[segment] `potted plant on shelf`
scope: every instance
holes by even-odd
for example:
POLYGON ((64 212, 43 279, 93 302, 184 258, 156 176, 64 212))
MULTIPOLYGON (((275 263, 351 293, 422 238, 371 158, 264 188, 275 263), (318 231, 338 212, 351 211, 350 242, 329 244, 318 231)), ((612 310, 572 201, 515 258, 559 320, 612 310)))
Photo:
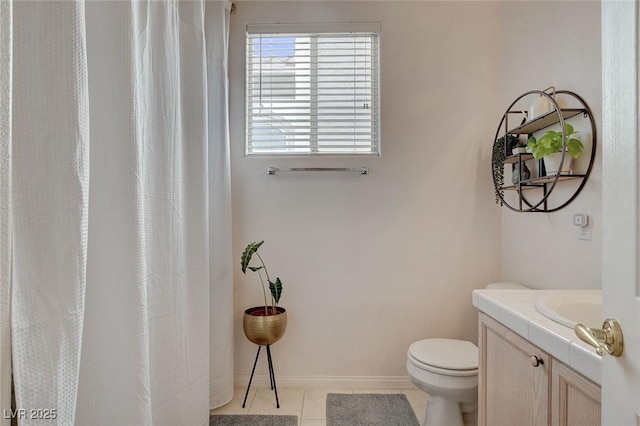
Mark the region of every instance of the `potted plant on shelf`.
POLYGON ((522 141, 518 138, 516 143, 512 146, 511 150, 513 155, 522 154, 526 153, 527 145, 528 144, 522 141))
POLYGON ((258 274, 261 282, 264 298, 264 306, 253 307, 245 310, 243 318, 243 329, 246 337, 252 342, 259 345, 271 345, 280 339, 283 335, 286 329, 287 321, 287 315, 286 310, 278 305, 282 292, 282 282, 280 278, 276 276, 275 282, 271 280, 264 262, 257 250, 263 245, 264 241, 250 243, 246 248, 242 255, 241 260, 242 272, 246 274, 247 269, 258 274), (249 266, 254 254, 261 261, 259 266, 249 266), (269 286, 270 296, 268 301, 265 283, 265 278, 269 286), (265 277, 261 273, 264 272, 265 277))
POLYGON ((496 203, 502 206, 503 202, 504 191, 503 187, 504 183, 504 164, 506 153, 511 150, 519 143, 519 139, 517 135, 508 134, 499 138, 494 141, 492 153, 492 168, 496 203))
POLYGON ((539 140, 532 136, 529 138, 527 146, 530 150, 536 160, 544 158, 546 174, 549 176, 572 172, 571 165, 572 158, 579 158, 582 154, 584 148, 581 141, 571 136, 577 134, 572 125, 565 123, 566 152, 564 157, 564 164, 560 165, 563 147, 563 135, 562 131, 549 131, 542 136, 539 140))

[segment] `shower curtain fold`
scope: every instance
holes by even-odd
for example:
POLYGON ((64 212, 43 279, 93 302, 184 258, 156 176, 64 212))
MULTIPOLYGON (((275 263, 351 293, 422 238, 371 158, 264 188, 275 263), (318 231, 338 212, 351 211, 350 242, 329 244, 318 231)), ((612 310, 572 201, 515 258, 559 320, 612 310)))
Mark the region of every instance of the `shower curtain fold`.
MULTIPOLYGON (((0 2, 0 76, 4 76, 0 80, 0 411, 9 410, 11 406, 10 339, 10 290, 9 285, 11 278, 11 232, 10 225, 11 171, 12 132, 11 127, 11 115, 12 57, 12 2, 0 2)), ((0 426, 9 426, 11 421, 3 416, 0 420, 0 426)))
MULTIPOLYGON (((2 254, 9 251, 13 272, 5 278, 6 259, 0 256, 0 303, 11 288, 12 347, 18 407, 56 408, 57 419, 49 425, 208 425, 209 407, 228 401, 233 390, 230 206, 226 66, 229 2, 173 1, 16 2, 12 19, 15 82, 11 83, 13 128, 7 145, 3 126, 2 164, 13 161, 9 185, 0 173, 0 192, 12 191, 10 205, 0 204, 2 254)), ((5 26, 0 29, 1 57, 5 52, 5 26)), ((0 23, 8 16, 0 3, 0 23)), ((5 335, 0 327, 0 350, 5 335)), ((0 351, 0 365, 7 360, 0 351)), ((7 113, 3 107, 0 124, 7 113)))
POLYGON ((228 99, 228 40, 231 3, 227 1, 206 1, 205 22, 207 66, 207 94, 209 99, 215 99, 219 101, 209 103, 208 118, 209 154, 208 158, 210 206, 209 211, 210 236, 209 247, 211 264, 209 279, 212 284, 210 295, 211 316, 210 345, 210 408, 215 408, 223 405, 231 400, 233 396, 234 382, 233 345, 229 344, 233 339, 233 322, 232 253, 229 249, 232 245, 231 223, 232 219, 231 208, 230 163, 228 99))
MULTIPOLYGON (((87 88, 84 10, 84 3, 15 2, 13 6, 12 111, 12 192, 11 197, 12 255, 11 315, 12 359, 18 408, 55 410, 56 424, 70 425, 74 422, 84 309, 87 252, 89 161, 89 116, 87 88), (50 22, 55 22, 56 30, 51 32, 50 22)), ((41 423, 40 419, 25 414, 20 425, 31 425, 41 423)))

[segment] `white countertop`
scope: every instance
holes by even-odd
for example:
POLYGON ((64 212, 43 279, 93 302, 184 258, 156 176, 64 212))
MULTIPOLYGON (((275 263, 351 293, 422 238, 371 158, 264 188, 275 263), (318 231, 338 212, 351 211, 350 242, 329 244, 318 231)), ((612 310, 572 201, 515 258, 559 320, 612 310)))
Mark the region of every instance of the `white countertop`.
POLYGON ((479 289, 472 292, 473 305, 481 311, 534 344, 557 359, 596 383, 601 385, 601 368, 602 360, 600 356, 596 354, 595 349, 583 342, 577 337, 572 329, 559 324, 544 316, 536 310, 535 303, 538 298, 550 295, 567 295, 578 294, 597 295, 601 294, 601 290, 526 290, 504 289, 479 289))

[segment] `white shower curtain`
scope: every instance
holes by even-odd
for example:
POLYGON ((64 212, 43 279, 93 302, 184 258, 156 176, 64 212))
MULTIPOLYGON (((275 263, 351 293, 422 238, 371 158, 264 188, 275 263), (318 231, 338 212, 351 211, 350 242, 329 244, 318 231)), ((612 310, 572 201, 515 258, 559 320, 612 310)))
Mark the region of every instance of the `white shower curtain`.
MULTIPOLYGON (((11 279, 11 258, 10 211, 11 185, 11 138, 12 134, 11 125, 12 49, 12 4, 8 2, 0 2, 0 409, 10 408, 11 395, 10 362, 10 302, 9 283, 11 279)), ((1 417, 0 426, 9 426, 10 421, 1 417)))
MULTIPOLYGON (((10 150, 11 172, 8 238, 13 268, 10 284, 12 348, 18 408, 57 409, 56 425, 207 425, 209 407, 229 401, 232 392, 230 211, 226 74, 229 2, 214 1, 138 1, 134 2, 17 2, 13 5, 12 32, 13 70, 10 150)), ((27 419, 22 424, 43 424, 41 420, 27 419)))

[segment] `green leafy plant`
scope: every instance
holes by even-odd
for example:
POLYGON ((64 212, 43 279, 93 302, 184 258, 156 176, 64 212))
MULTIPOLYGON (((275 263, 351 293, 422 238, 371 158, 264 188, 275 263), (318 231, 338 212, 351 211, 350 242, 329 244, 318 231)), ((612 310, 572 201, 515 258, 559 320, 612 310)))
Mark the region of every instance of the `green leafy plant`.
POLYGON ((245 275, 247 269, 258 274, 262 285, 265 307, 265 315, 269 315, 268 311, 269 305, 271 305, 273 315, 277 313, 276 309, 282 294, 283 285, 280 278, 276 277, 275 281, 271 281, 265 264, 262 258, 258 252, 258 249, 263 245, 264 241, 250 243, 245 249, 241 258, 241 263, 242 271, 245 275), (269 285, 271 300, 271 304, 268 303, 266 292, 265 281, 261 272, 263 270, 269 285), (261 264, 260 266, 249 266, 254 254, 257 256, 261 264))
POLYGON ((492 153, 492 169, 493 175, 495 196, 496 204, 503 205, 504 190, 502 188, 504 184, 504 162, 507 151, 511 151, 519 142, 518 136, 509 134, 506 138, 503 136, 494 141, 492 153), (506 142, 507 147, 504 146, 506 142))
MULTIPOLYGON (((531 151, 535 159, 538 160, 550 154, 562 151, 563 145, 563 136, 561 131, 548 131, 538 140, 532 136, 529 138, 527 146, 531 151)), ((566 145, 568 154, 575 158, 579 158, 582 154, 584 148, 581 140, 569 137, 577 133, 570 124, 565 124, 565 136, 567 140, 566 145)))
POLYGON ((516 143, 511 148, 511 149, 518 148, 526 148, 527 146, 527 142, 521 141, 518 139, 516 143))

